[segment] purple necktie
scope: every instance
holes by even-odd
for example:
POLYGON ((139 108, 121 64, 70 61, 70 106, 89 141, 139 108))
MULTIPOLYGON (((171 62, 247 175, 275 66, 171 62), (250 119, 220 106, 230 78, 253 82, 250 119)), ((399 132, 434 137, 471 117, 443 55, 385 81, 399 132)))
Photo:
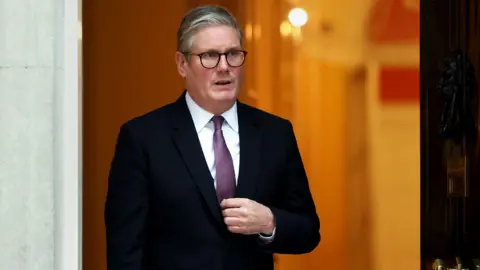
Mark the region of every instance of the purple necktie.
POLYGON ((216 188, 217 198, 220 203, 224 199, 231 198, 234 196, 236 184, 234 171, 233 162, 232 158, 225 142, 222 130, 222 126, 224 119, 222 116, 214 116, 212 120, 214 124, 214 128, 213 145, 215 158, 216 176, 216 188))

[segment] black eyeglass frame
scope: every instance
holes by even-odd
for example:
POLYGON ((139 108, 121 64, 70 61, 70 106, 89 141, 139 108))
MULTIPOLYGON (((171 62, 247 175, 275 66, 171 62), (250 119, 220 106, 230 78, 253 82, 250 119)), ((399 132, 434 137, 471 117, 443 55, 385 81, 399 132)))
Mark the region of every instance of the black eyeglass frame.
POLYGON ((203 67, 207 69, 213 69, 217 67, 219 63, 222 56, 224 55, 227 63, 230 67, 241 67, 245 62, 248 52, 244 50, 240 50, 236 49, 234 50, 230 50, 226 52, 221 53, 216 51, 208 51, 201 53, 181 52, 185 55, 192 55, 197 56, 200 58, 200 62, 203 67), (239 52, 243 53, 243 60, 241 64, 237 65, 231 65, 228 59, 228 54, 232 52, 239 52), (218 54, 217 60, 216 64, 212 67, 206 67, 203 62, 203 56, 208 53, 214 53, 218 54))

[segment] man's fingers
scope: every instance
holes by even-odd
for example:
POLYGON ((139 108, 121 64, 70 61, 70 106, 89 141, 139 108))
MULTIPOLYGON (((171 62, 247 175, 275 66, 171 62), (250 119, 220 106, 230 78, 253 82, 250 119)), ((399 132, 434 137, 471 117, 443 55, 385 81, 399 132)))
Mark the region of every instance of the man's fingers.
POLYGON ((227 226, 239 226, 244 225, 244 223, 242 219, 235 217, 226 217, 225 216, 224 221, 227 226))
POLYGON ((231 208, 239 208, 246 205, 249 201, 248 199, 242 198, 229 198, 231 199, 226 199, 222 201, 220 205, 222 209, 231 208))
POLYGON ((227 208, 223 210, 222 209, 222 213, 224 217, 245 217, 247 214, 247 209, 245 208, 227 208))
POLYGON ((241 226, 228 226, 228 230, 233 233, 243 234, 246 235, 250 235, 256 233, 247 227, 241 226))
POLYGON ((238 226, 228 226, 228 230, 233 233, 239 233, 243 234, 247 232, 246 231, 244 227, 238 226))

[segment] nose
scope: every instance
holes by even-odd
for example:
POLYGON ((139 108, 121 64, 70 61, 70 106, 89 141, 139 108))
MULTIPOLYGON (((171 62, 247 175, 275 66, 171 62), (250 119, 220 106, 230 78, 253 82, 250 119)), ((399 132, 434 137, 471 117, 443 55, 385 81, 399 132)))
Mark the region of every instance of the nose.
POLYGON ((226 55, 221 55, 220 58, 219 62, 217 67, 218 69, 223 71, 228 70, 228 63, 226 59, 226 55))

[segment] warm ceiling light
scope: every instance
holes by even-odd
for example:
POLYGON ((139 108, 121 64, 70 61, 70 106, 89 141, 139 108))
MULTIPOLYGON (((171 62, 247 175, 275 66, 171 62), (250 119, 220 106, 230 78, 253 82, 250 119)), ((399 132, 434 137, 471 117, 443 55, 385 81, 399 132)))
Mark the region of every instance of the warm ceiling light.
POLYGON ((288 18, 291 24, 296 27, 300 27, 304 25, 305 25, 308 20, 308 15, 306 11, 304 9, 300 8, 293 8, 289 13, 288 18))

